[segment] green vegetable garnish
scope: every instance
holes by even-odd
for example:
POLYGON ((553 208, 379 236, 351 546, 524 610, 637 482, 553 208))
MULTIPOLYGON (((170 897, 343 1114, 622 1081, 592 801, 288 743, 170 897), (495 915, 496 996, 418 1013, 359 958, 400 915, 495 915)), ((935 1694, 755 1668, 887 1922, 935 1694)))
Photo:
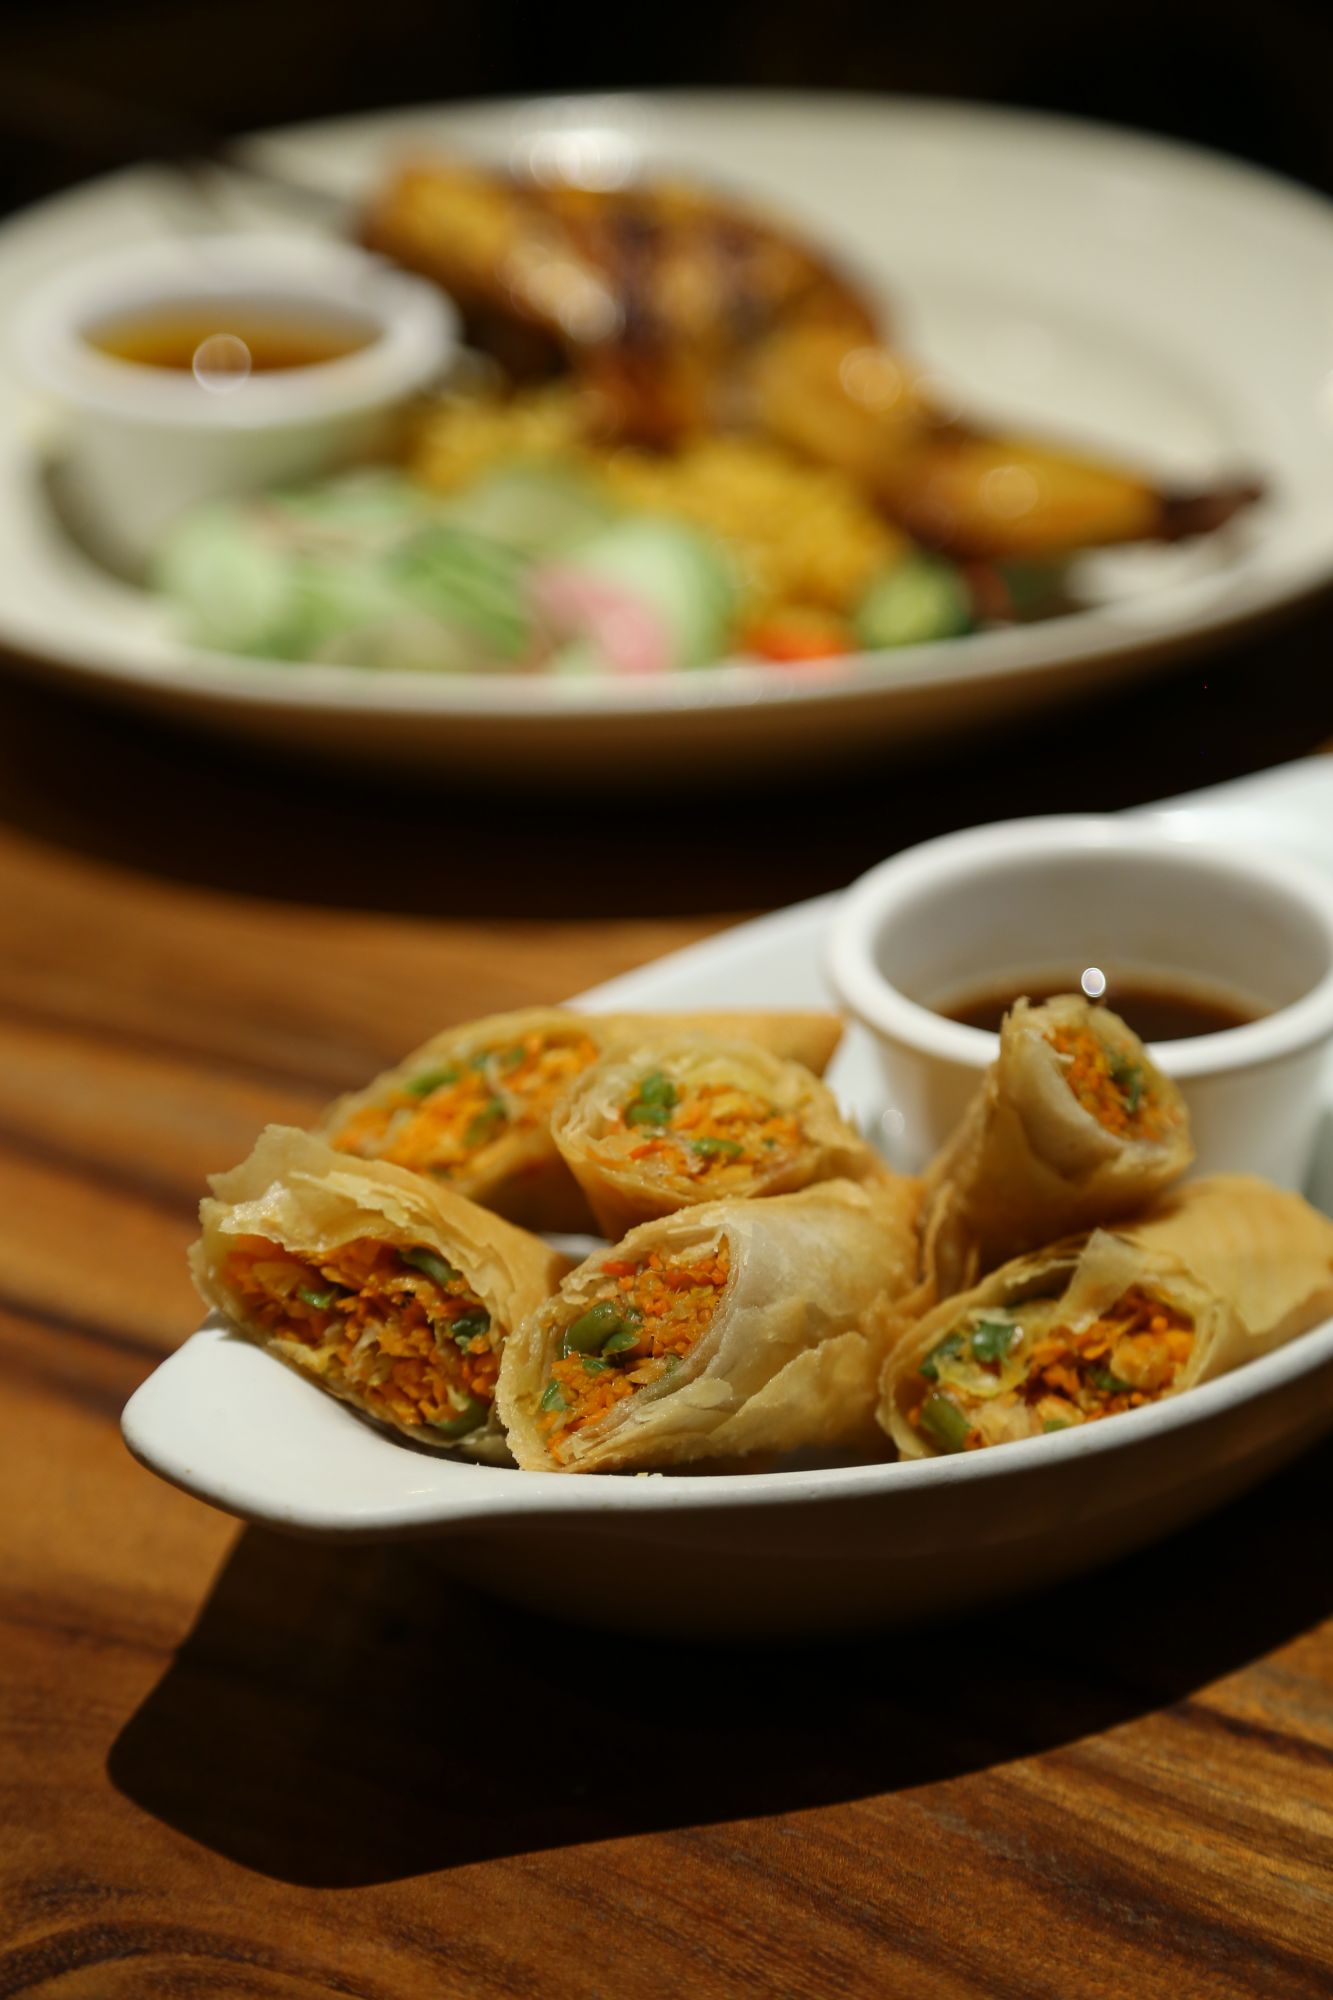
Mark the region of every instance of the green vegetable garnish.
POLYGON ((1107 1393, 1131 1393, 1134 1385, 1117 1377, 1109 1370, 1098 1368, 1089 1371, 1091 1380, 1095 1386, 1107 1393))
POLYGON ((316 1310, 327 1311, 335 1305, 338 1295, 336 1289, 316 1290, 306 1286, 299 1286, 295 1295, 302 1301, 316 1310))
POLYGON ((507 1112, 503 1100, 493 1096, 484 1108, 475 1115, 468 1125, 464 1137, 465 1146, 472 1147, 483 1143, 493 1137, 498 1127, 507 1121, 507 1112))
POLYGON ((943 1450, 950 1452, 962 1450, 965 1446, 972 1427, 966 1415, 952 1399, 942 1392, 936 1391, 926 1398, 920 1409, 920 1425, 943 1450))
POLYGON ((527 1051, 523 1044, 517 1044, 501 1052, 497 1059, 501 1068, 505 1070, 512 1070, 521 1064, 525 1058, 527 1051))
POLYGON ((424 1098, 445 1087, 458 1081, 461 1072, 456 1066, 427 1071, 405 1082, 402 1087, 407 1094, 417 1097, 424 1098))
POLYGON ((640 1337, 638 1331, 627 1326, 612 1334, 605 1342, 601 1351, 603 1355, 611 1355, 629 1350, 638 1346, 640 1337))
POLYGON ((1111 1059, 1110 1073, 1113 1083, 1124 1093, 1126 1110, 1131 1117, 1138 1109, 1142 1098, 1145 1080, 1142 1066, 1131 1062, 1121 1056, 1111 1059))
POLYGON ((565 1329, 561 1343, 561 1355, 602 1353, 612 1337, 628 1334, 632 1338, 620 1344, 629 1346, 636 1338, 640 1317, 634 1309, 609 1299, 595 1304, 580 1315, 565 1329))
POLYGON ((665 1125, 678 1102, 678 1093, 668 1077, 662 1071, 652 1071, 641 1080, 637 1094, 625 1110, 625 1123, 631 1127, 665 1125))
POLYGON ((569 1407, 558 1383, 553 1378, 548 1384, 539 1403, 539 1409, 543 1412, 565 1412, 569 1407))
POLYGON ((961 1331, 955 1331, 946 1336, 932 1348, 920 1365, 918 1372, 929 1381, 936 1382, 939 1378, 938 1362, 956 1357, 961 1351, 963 1337, 961 1331))
POLYGON ((473 1431, 486 1421, 490 1406, 476 1398, 469 1398, 465 1408, 452 1419, 435 1420, 430 1427, 443 1437, 461 1437, 473 1431))
POLYGON ((1042 1424, 1043 1432, 1048 1433, 1060 1431, 1071 1426, 1068 1420, 1056 1419, 1045 1419, 1042 1424))
POLYGON ((1001 1361, 1009 1352, 1020 1334, 1020 1330, 1013 1322, 1001 1321, 982 1321, 974 1329, 971 1338, 972 1355, 977 1362, 987 1363, 1001 1361))
POLYGON ((740 1142, 714 1137, 704 1137, 687 1142, 691 1150, 702 1158, 709 1159, 720 1157, 733 1158, 740 1156, 744 1149, 740 1142))
POLYGON ((461 1349, 468 1347, 472 1339, 489 1331, 491 1324, 491 1316, 485 1307, 470 1310, 449 1324, 448 1332, 461 1349))
POLYGON ((400 1252, 401 1261, 431 1278, 435 1283, 445 1288, 461 1275, 439 1254, 425 1247, 414 1247, 400 1252))
POLYGON ((593 1374, 606 1371, 610 1364, 605 1360, 596 1356, 585 1355, 582 1359, 582 1366, 585 1373, 593 1374))

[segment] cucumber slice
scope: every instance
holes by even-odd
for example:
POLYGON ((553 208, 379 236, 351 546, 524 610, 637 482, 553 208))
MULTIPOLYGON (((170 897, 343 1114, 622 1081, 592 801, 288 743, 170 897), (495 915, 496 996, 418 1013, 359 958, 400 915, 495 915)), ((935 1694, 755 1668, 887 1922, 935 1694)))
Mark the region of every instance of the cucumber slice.
POLYGON ((525 561, 513 549, 441 523, 420 530, 394 552, 387 565, 386 579, 405 607, 425 612, 447 625, 462 627, 485 651, 500 659, 514 661, 530 652, 535 627, 527 603, 525 561))
POLYGON ((298 583, 289 557, 232 503, 218 503, 191 512, 169 533, 150 566, 149 584, 173 604, 183 637, 188 643, 236 654, 299 658, 301 614, 298 583))
POLYGON ((535 558, 558 555, 586 541, 616 519, 614 510, 589 481, 571 471, 537 464, 500 467, 447 503, 443 511, 450 524, 535 558))
POLYGON ((940 558, 917 554, 909 557, 871 583, 855 614, 854 625, 860 643, 870 649, 892 648, 946 638, 967 632, 973 624, 972 605, 963 577, 953 565, 940 558))

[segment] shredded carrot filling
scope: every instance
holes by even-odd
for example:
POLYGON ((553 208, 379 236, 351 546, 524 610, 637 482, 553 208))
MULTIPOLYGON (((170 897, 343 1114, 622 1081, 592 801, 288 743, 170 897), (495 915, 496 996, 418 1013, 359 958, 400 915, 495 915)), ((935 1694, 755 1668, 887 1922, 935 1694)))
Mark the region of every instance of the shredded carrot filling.
POLYGON ((668 1375, 692 1352, 711 1324, 730 1273, 729 1251, 724 1241, 704 1251, 669 1259, 654 1251, 641 1261, 605 1260, 602 1281, 591 1298, 572 1313, 562 1332, 560 1351, 541 1401, 539 1421, 554 1459, 562 1462, 572 1434, 598 1421, 622 1401, 668 1375))
POLYGON ((494 1396, 502 1334, 463 1277, 435 1252, 423 1249, 397 1250, 382 1242, 357 1238, 329 1253, 305 1254, 260 1237, 238 1237, 227 1258, 222 1278, 238 1301, 243 1317, 289 1347, 292 1355, 332 1385, 354 1390, 357 1402, 390 1421, 461 1436, 484 1422, 494 1396))
POLYGON ((599 1050, 589 1037, 575 1034, 559 1040, 554 1033, 534 1032, 518 1041, 478 1051, 466 1060, 423 1070, 354 1113, 330 1139, 334 1147, 368 1158, 381 1158, 449 1181, 484 1167, 488 1153, 513 1134, 543 1125, 559 1092, 595 1059, 599 1050))
POLYGON ((657 1070, 641 1079, 635 1094, 613 1113, 595 1156, 605 1165, 622 1166, 627 1159, 653 1175, 687 1181, 711 1196, 734 1191, 756 1176, 789 1164, 805 1139, 799 1116, 783 1112, 751 1091, 730 1083, 678 1083, 657 1070))
POLYGON ((1045 1327, 1024 1329, 1024 1307, 973 1315, 970 1323, 954 1329, 928 1355, 909 1389, 908 1420, 939 1449, 969 1449, 1096 1420, 1141 1406, 1169 1392, 1194 1349, 1194 1323, 1189 1314, 1134 1285, 1102 1316, 1076 1332, 1048 1313, 1045 1327))
POLYGON ((1155 1140, 1166 1136, 1173 1122, 1163 1105, 1144 1066, 1117 1055, 1092 1029, 1056 1027, 1044 1037, 1066 1064, 1065 1081, 1080 1105, 1111 1134, 1139 1140, 1155 1140))

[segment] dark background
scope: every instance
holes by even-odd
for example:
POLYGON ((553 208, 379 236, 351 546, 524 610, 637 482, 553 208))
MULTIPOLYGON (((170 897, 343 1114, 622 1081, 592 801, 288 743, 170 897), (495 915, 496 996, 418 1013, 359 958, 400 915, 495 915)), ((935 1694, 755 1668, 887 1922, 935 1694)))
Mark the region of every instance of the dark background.
POLYGON ((0 197, 11 206, 120 161, 187 148, 248 127, 376 106, 494 94, 639 85, 801 86, 951 95, 1061 110, 1176 135, 1258 161, 1333 193, 1333 127, 1327 99, 1333 70, 1333 11, 1324 0, 1247 0, 1244 5, 1138 0, 933 0, 930 6, 897 7, 866 0, 718 0, 707 9, 533 4, 533 0, 325 0, 323 5, 277 5, 268 0, 44 0, 39 7, 0 0, 0 197))

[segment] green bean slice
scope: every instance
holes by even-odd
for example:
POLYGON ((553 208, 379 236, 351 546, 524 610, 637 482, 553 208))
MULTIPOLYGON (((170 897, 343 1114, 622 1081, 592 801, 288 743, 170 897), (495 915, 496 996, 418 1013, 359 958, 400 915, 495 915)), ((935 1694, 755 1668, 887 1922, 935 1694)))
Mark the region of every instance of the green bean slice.
POLYGON ((964 1449, 972 1427, 966 1415, 952 1399, 942 1392, 936 1391, 926 1398, 921 1407, 920 1416, 921 1427, 942 1450, 953 1453, 964 1449))

